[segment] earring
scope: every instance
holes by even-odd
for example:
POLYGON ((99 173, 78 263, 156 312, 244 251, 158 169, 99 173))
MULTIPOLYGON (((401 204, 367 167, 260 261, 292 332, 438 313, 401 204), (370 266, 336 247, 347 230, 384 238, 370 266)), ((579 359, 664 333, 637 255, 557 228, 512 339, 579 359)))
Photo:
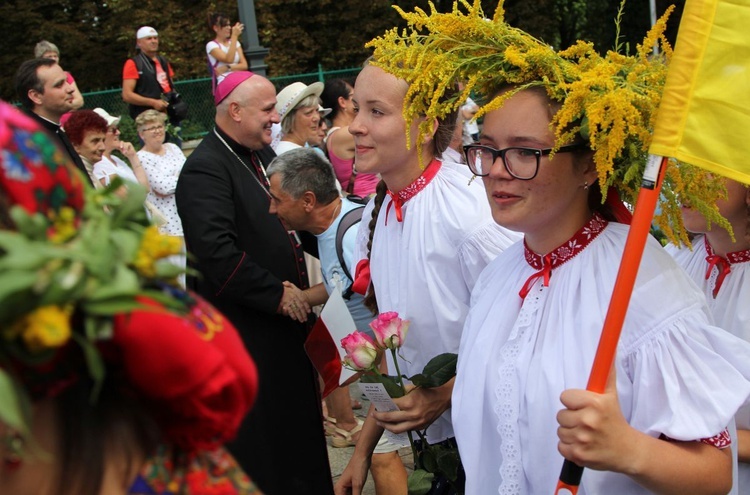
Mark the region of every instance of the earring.
POLYGON ((17 469, 21 465, 24 446, 24 439, 18 432, 11 428, 8 428, 5 435, 2 440, 4 450, 3 461, 6 469, 11 471, 17 469))
POLYGON ((471 179, 469 180, 467 185, 469 185, 469 187, 472 183, 477 177, 477 175, 473 175, 471 179))
POLYGON ((586 180, 583 184, 583 188, 584 190, 588 190, 589 188, 588 182, 586 180))

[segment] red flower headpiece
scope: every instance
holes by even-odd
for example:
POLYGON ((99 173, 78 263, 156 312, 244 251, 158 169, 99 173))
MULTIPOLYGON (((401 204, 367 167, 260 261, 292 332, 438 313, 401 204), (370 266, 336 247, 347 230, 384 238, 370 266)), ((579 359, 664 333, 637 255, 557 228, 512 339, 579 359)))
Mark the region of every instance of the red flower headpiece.
POLYGON ((233 438, 243 418, 252 406, 257 390, 257 375, 255 366, 232 324, 205 300, 191 294, 194 298, 187 315, 176 315, 151 299, 139 298, 146 308, 126 314, 115 316, 113 341, 120 355, 126 375, 136 390, 153 405, 168 437, 180 446, 189 450, 200 448, 213 448, 233 438))
MULTIPOLYGON (((142 198, 133 194, 121 200, 112 193, 117 186, 98 192, 85 188, 83 178, 35 122, 7 104, 0 102, 0 220, 12 231, 0 231, 0 347, 0 373, 20 384, 22 391, 33 399, 57 396, 78 379, 90 375, 96 384, 104 384, 102 370, 125 376, 126 383, 152 410, 168 439, 188 450, 214 447, 232 438, 255 398, 257 387, 256 368, 232 324, 207 302, 159 280, 156 256, 164 256, 141 207, 142 198), (145 255, 155 275, 145 275, 137 266, 145 255)), ((15 397, 2 395, 16 392, 6 389, 0 392, 0 420, 21 431, 28 429, 15 397)))

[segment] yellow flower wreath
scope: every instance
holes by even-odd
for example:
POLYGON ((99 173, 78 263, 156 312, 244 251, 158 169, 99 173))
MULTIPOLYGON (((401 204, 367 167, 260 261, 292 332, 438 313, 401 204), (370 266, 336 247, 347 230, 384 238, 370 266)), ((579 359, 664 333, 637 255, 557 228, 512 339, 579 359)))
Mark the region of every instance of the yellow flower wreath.
MULTIPOLYGON (((568 143, 578 134, 587 140, 593 151, 603 196, 612 185, 627 204, 635 205, 648 153, 654 121, 666 78, 667 65, 673 51, 663 34, 671 8, 654 25, 634 55, 621 54, 615 49, 601 56, 590 43, 579 41, 569 48, 559 51, 504 21, 503 0, 499 2, 493 19, 485 18, 479 1, 458 0, 450 13, 439 13, 431 2, 429 14, 420 8, 409 14, 394 6, 409 25, 402 32, 395 28, 366 44, 374 49, 372 64, 410 83, 402 113, 408 122, 427 117, 421 125, 417 145, 420 150, 434 118, 443 118, 460 107, 470 94, 477 94, 482 103, 475 119, 499 107, 514 93, 532 87, 543 87, 551 99, 563 104, 551 122, 558 147, 568 143), (512 90, 495 97, 498 90, 509 85, 513 86, 512 90), (459 82, 466 83, 460 95, 453 92, 459 82), (652 54, 652 47, 659 43, 659 54, 652 54)), ((730 230, 728 222, 719 215, 716 200, 727 195, 721 179, 695 167, 672 161, 666 170, 660 209, 655 221, 671 241, 689 243, 681 218, 680 206, 685 201, 704 214, 710 221, 730 230)))

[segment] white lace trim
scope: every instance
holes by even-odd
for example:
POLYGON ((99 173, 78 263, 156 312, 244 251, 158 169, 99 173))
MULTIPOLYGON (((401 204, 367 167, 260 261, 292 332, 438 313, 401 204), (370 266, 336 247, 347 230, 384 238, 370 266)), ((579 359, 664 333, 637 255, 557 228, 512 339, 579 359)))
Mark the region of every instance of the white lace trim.
POLYGON ((516 362, 521 350, 525 335, 534 315, 542 305, 542 300, 546 295, 547 288, 542 284, 542 279, 535 281, 535 286, 525 299, 514 327, 506 342, 500 350, 500 361, 498 367, 499 380, 495 392, 495 404, 494 411, 498 419, 497 430, 501 439, 499 450, 501 455, 499 472, 501 476, 501 483, 497 490, 500 495, 517 495, 521 493, 524 482, 520 436, 518 424, 520 403, 519 381, 516 372, 516 362))

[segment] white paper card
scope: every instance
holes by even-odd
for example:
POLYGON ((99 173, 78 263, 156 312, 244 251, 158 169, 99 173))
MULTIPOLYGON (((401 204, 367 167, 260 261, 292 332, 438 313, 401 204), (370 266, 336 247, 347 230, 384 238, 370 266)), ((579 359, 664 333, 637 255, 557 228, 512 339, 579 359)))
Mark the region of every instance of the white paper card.
POLYGON ((375 407, 378 412, 386 412, 397 411, 400 409, 393 401, 387 392, 384 385, 381 383, 364 383, 360 382, 359 385, 362 392, 375 407))
MULTIPOLYGON (((383 384, 379 383, 366 383, 358 382, 362 392, 375 407, 378 412, 385 412, 398 411, 399 409, 388 394, 383 384)), ((404 447, 409 445, 408 437, 406 433, 397 434, 385 429, 384 436, 391 443, 400 447, 404 447)))

